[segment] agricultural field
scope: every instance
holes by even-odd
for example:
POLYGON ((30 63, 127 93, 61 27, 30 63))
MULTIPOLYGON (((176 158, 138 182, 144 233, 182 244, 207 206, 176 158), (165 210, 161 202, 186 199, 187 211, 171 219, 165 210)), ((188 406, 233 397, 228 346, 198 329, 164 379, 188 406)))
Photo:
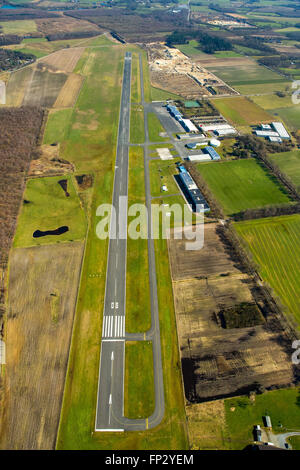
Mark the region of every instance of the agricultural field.
POLYGON ((255 261, 260 266, 260 273, 262 277, 272 288, 286 309, 287 315, 290 321, 300 330, 300 308, 299 304, 300 286, 299 258, 300 256, 300 241, 298 236, 300 228, 300 215, 293 215, 248 221, 235 224, 236 229, 238 233, 245 241, 255 261))
POLYGON ((241 126, 254 125, 264 122, 269 122, 272 118, 266 111, 252 102, 248 99, 244 97, 237 97, 233 98, 215 99, 213 102, 214 105, 224 117, 230 121, 235 125, 241 126))
POLYGON ((265 312, 263 296, 254 297, 255 287, 254 281, 245 273, 220 236, 218 224, 204 224, 204 232, 205 246, 199 250, 187 251, 185 247, 186 239, 175 239, 175 235, 181 228, 174 229, 174 235, 168 242, 179 343, 186 400, 192 404, 204 401, 247 393, 255 388, 255 381, 267 388, 275 385, 284 386, 294 380, 294 371, 287 352, 285 335, 279 321, 275 321, 274 315, 265 318, 263 324, 253 322, 252 326, 229 328, 223 326, 222 317, 224 309, 234 308, 237 312, 241 305, 258 303, 260 309, 265 312))
POLYGON ((56 177, 29 179, 25 189, 23 206, 18 221, 18 225, 14 241, 14 247, 33 246, 48 244, 52 242, 64 242, 84 239, 85 233, 85 216, 75 189, 73 181, 71 176, 60 177, 56 177), (50 235, 38 238, 33 238, 33 233, 37 230, 45 231, 50 230, 54 230, 62 226, 68 226, 69 230, 65 233, 60 235, 50 235), (67 191, 69 195, 68 197, 59 183, 62 179, 67 180, 67 191))
POLYGON ((264 67, 259 65, 253 60, 245 58, 224 58, 223 60, 219 59, 214 62, 211 60, 201 60, 202 65, 233 87, 240 85, 245 85, 266 84, 280 82, 286 82, 286 78, 284 78, 278 74, 264 67))
POLYGON ((299 130, 300 114, 300 107, 299 105, 296 105, 285 108, 278 108, 271 110, 274 115, 278 116, 286 123, 289 128, 295 131, 299 130))
MULTIPOLYGON (((266 99, 268 99, 268 95, 272 96, 276 92, 284 92, 290 95, 291 91, 292 82, 287 81, 279 82, 268 83, 267 86, 263 83, 259 84, 249 84, 235 85, 235 88, 239 93, 247 95, 260 95, 258 94, 266 95, 266 99)), ((258 97, 255 96, 251 97, 253 100, 258 97)))
POLYGON ((96 25, 88 21, 80 20, 64 15, 63 17, 53 18, 40 18, 35 20, 37 27, 38 31, 46 35, 53 35, 57 34, 61 36, 65 33, 73 33, 83 31, 101 32, 101 29, 96 25))
POLYGON ((10 21, 0 22, 0 26, 2 29, 2 33, 7 34, 18 34, 20 35, 29 33, 33 33, 37 31, 37 26, 35 21, 31 20, 17 20, 15 21, 10 21))
POLYGON ((284 152, 276 154, 272 154, 268 157, 291 179, 291 180, 297 188, 300 188, 300 150, 294 150, 289 152, 284 152))
POLYGON ((47 66, 49 70, 53 70, 68 73, 72 73, 77 64, 84 50, 84 47, 77 47, 75 48, 63 49, 55 52, 46 57, 41 59, 39 63, 47 66))
MULTIPOLYGON (((54 104, 60 91, 67 79, 67 75, 63 73, 55 73, 50 71, 45 68, 42 68, 38 66, 31 67, 32 73, 29 81, 25 83, 26 88, 24 91, 23 105, 37 106, 52 107, 54 104)), ((12 94, 16 93, 13 87, 12 94)))
POLYGON ((231 215, 250 208, 256 208, 274 204, 281 204, 288 203, 290 199, 282 185, 272 176, 264 166, 254 159, 239 160, 214 163, 201 163, 196 166, 198 170, 206 181, 211 190, 222 205, 226 214, 231 215))
POLYGON ((65 139, 68 126, 69 125, 73 110, 71 109, 64 109, 60 110, 51 110, 49 114, 44 135, 43 144, 52 144, 58 142, 63 142, 65 139))
POLYGON ((77 293, 83 249, 83 242, 52 244, 36 247, 12 249, 9 276, 9 311, 7 321, 6 341, 7 361, 5 372, 6 378, 4 424, 0 438, 0 448, 5 449, 54 449, 61 407, 77 293))
POLYGON ((78 96, 84 80, 84 77, 79 74, 71 73, 68 77, 66 81, 61 89, 59 94, 54 104, 53 108, 72 108, 74 105, 78 96))
POLYGON ((251 101, 252 101, 257 105, 264 109, 268 110, 268 112, 273 113, 273 109, 280 108, 294 106, 292 101, 291 94, 291 90, 288 91, 290 92, 285 93, 284 92, 285 96, 281 97, 276 94, 269 94, 258 96, 251 96, 251 101))

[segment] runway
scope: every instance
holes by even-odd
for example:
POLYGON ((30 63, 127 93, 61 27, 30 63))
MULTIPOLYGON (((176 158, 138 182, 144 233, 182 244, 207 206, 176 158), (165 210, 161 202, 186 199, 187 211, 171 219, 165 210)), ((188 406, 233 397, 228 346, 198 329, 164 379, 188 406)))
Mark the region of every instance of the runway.
MULTIPOLYGON (((126 281, 127 219, 128 173, 130 114, 131 68, 131 53, 126 52, 124 66, 118 137, 113 194, 113 204, 116 210, 116 219, 111 222, 103 319, 96 416, 95 431, 110 431, 115 432, 128 430, 137 431, 149 429, 158 425, 163 418, 165 409, 163 376, 160 335, 154 243, 149 232, 148 241, 149 282, 151 297, 151 327, 148 332, 131 335, 125 333, 126 295, 126 281), (152 415, 144 419, 131 419, 124 417, 124 383, 125 361, 125 339, 139 341, 148 340, 152 341, 155 397, 155 408, 152 415), (117 237, 112 236, 116 231, 117 237)), ((142 103, 144 107, 145 129, 144 159, 145 173, 145 189, 146 203, 148 210, 148 226, 151 227, 151 203, 148 152, 149 138, 147 113, 144 98, 143 75, 142 59, 140 54, 140 71, 142 103)), ((142 374, 147 372, 142 370, 136 372, 142 374)))
POLYGON ((119 127, 114 179, 113 202, 116 212, 116 221, 112 218, 110 233, 105 296, 99 376, 95 431, 123 430, 124 428, 120 419, 123 415, 124 397, 124 371, 125 349, 125 322, 126 288, 127 210, 128 180, 128 162, 130 119, 131 62, 131 53, 126 52, 124 62, 123 83, 120 108, 119 127), (116 232, 116 237, 111 236, 116 232))

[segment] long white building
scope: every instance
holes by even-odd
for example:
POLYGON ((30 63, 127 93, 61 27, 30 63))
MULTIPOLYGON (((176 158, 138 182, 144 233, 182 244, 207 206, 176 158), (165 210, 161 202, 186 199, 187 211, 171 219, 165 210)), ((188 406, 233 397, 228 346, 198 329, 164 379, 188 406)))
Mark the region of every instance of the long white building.
POLYGON ((272 126, 275 131, 277 132, 278 136, 282 138, 283 139, 290 139, 290 135, 289 134, 282 123, 280 122, 272 122, 272 126))

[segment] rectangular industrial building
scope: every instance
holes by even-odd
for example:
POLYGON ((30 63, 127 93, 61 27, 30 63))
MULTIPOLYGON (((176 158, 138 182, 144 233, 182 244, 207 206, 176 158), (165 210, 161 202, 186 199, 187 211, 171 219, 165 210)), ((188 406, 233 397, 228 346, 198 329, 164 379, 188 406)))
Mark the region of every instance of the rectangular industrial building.
POLYGON ((256 130, 255 132, 258 137, 279 137, 279 134, 277 132, 273 131, 268 131, 256 130))
POLYGON ((289 134, 286 130, 284 126, 281 122, 272 122, 272 126, 273 128, 282 139, 290 139, 290 135, 289 134))
POLYGON ((221 157, 220 156, 213 147, 209 146, 208 146, 204 148, 204 151, 208 154, 209 154, 212 160, 220 160, 221 157))
POLYGON ((189 161, 195 161, 199 162, 204 161, 211 161, 211 156, 209 154, 205 154, 201 153, 203 154, 191 155, 189 155, 188 158, 189 161))
POLYGON ((196 212, 208 212, 210 209, 207 202, 194 181, 188 171, 184 167, 184 171, 181 170, 182 166, 179 166, 180 174, 179 172, 179 177, 184 190, 187 196, 191 201, 191 205, 192 209, 196 212), (198 205, 202 205, 202 208, 197 207, 198 205))
POLYGON ((179 121, 183 128, 188 132, 198 132, 198 131, 197 127, 193 124, 191 120, 187 119, 180 119, 179 121))
POLYGON ((270 142, 277 143, 282 143, 282 141, 281 137, 275 137, 269 136, 268 139, 270 142))
POLYGON ((212 124, 208 124, 202 125, 200 126, 203 131, 214 131, 228 129, 234 129, 232 126, 226 123, 220 124, 222 123, 210 123, 212 124))
POLYGON ((233 128, 227 128, 225 129, 220 129, 215 131, 215 134, 218 136, 223 136, 236 134, 238 132, 233 128))

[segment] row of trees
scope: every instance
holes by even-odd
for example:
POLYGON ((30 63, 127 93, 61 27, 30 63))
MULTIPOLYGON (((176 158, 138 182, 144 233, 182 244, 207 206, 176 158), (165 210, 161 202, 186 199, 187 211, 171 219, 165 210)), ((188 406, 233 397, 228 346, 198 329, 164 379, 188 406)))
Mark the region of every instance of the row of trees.
POLYGON ((208 216, 220 219, 224 219, 224 214, 223 209, 219 202, 214 196, 204 179, 193 163, 187 161, 183 163, 185 167, 189 172, 200 190, 207 201, 210 207, 210 211, 208 216))

